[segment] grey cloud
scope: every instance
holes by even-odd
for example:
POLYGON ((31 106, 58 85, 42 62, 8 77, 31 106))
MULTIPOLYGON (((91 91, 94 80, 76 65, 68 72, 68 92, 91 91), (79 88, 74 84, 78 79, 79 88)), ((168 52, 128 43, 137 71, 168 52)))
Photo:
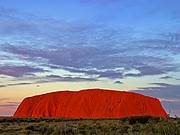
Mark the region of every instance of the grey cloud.
POLYGON ((46 71, 40 68, 35 68, 27 66, 1 66, 0 69, 0 74, 1 74, 14 77, 21 77, 28 74, 29 73, 44 72, 46 71))
POLYGON ((0 104, 0 107, 16 107, 20 104, 0 104))
POLYGON ((170 76, 162 76, 164 77, 160 77, 160 79, 166 79, 164 80, 168 79, 172 79, 174 77, 170 76))
MULTIPOLYGON (((13 26, 8 20, 2 27, 9 25, 6 29, 10 31, 13 29, 15 31, 20 27, 30 32, 30 37, 26 34, 23 35, 24 40, 29 42, 26 46, 18 43, 16 45, 6 44, 0 45, 0 48, 5 52, 18 55, 23 59, 30 61, 37 62, 37 60, 42 59, 44 64, 48 66, 53 70, 55 68, 61 68, 74 73, 83 73, 87 75, 96 75, 100 77, 115 78, 134 77, 138 77, 150 75, 160 75, 170 72, 175 72, 179 71, 179 63, 172 63, 173 57, 169 55, 165 57, 164 52, 169 52, 173 54, 180 52, 179 37, 179 33, 163 33, 154 38, 138 39, 133 39, 133 31, 121 29, 116 30, 103 24, 90 23, 89 21, 65 22, 53 19, 46 19, 34 17, 29 21, 27 16, 23 21, 15 15, 17 17, 13 26), (131 73, 130 70, 136 70, 140 73, 131 73), (119 72, 115 69, 122 68, 119 72), (38 30, 33 30, 38 26, 38 30), (124 74, 127 70, 128 74, 124 74)), ((16 77, 34 73, 30 71, 30 72, 17 75, 13 73, 10 75, 16 77)), ((20 35, 15 32, 13 37, 17 37, 20 35)), ((114 2, 112 0, 106 2, 114 2)), ((8 10, 3 12, 9 12, 8 10)))
MULTIPOLYGON (((29 78, 26 78, 20 79, 17 81, 27 80, 32 82, 15 83, 3 84, 5 85, 0 85, 0 88, 8 87, 17 86, 27 85, 36 84, 46 83, 53 82, 83 82, 88 81, 86 82, 91 81, 99 81, 95 78, 86 78, 80 77, 66 76, 66 77, 58 75, 46 75, 48 76, 41 77, 37 76, 33 76, 29 78)), ((0 99, 1 101, 1 97, 0 99)))
POLYGON ((141 66, 143 67, 139 67, 135 69, 137 70, 141 73, 134 74, 136 73, 129 73, 124 76, 136 77, 139 77, 149 75, 158 75, 163 74, 166 72, 162 70, 164 70, 164 69, 159 67, 157 68, 158 67, 148 66, 141 66))
POLYGON ((149 75, 158 75, 166 73, 169 71, 177 71, 179 66, 171 64, 168 64, 168 60, 161 58, 150 56, 122 56, 121 52, 121 48, 117 48, 115 49, 111 48, 91 47, 86 46, 82 47, 67 47, 55 48, 54 50, 38 49, 35 48, 17 47, 10 45, 5 47, 4 46, 4 51, 10 52, 11 53, 29 57, 29 60, 34 60, 34 58, 41 58, 48 61, 48 62, 51 66, 50 67, 62 68, 71 72, 82 73, 89 75, 98 75, 99 77, 118 78, 123 78, 123 72, 126 70, 136 69, 141 73, 137 74, 131 73, 125 74, 125 76, 137 77, 149 75), (124 70, 124 71, 119 71, 115 70, 117 68, 124 68, 124 70))
POLYGON ((6 87, 6 85, 0 85, 0 88, 6 87))
POLYGON ((159 68, 148 66, 145 66, 137 68, 141 73, 141 75, 155 75, 162 74, 165 72, 163 71, 159 68))
POLYGON ((89 78, 75 77, 64 77, 57 75, 47 75, 46 78, 50 80, 46 80, 51 82, 55 81, 56 82, 74 82, 89 81, 97 81, 97 79, 93 78, 89 78))
POLYGON ((137 74, 133 73, 129 73, 124 75, 127 77, 138 77, 143 76, 139 73, 137 74))
POLYGON ((123 82, 119 81, 115 81, 114 84, 123 84, 123 82))
POLYGON ((87 75, 97 75, 97 78, 103 78, 101 77, 112 78, 123 78, 123 76, 121 72, 112 70, 101 71, 97 70, 87 70, 72 68, 64 68, 64 69, 69 71, 73 73, 73 72, 76 73, 83 73, 87 75))
POLYGON ((0 105, 2 107, 17 107, 19 105, 13 104, 4 104, 0 105))
POLYGON ((0 107, 16 107, 21 103, 19 102, 5 102, 4 104, 0 104, 0 107))
POLYGON ((180 99, 180 83, 179 85, 163 83, 150 83, 151 85, 155 85, 157 86, 147 87, 139 87, 137 88, 139 89, 134 91, 140 93, 147 95, 154 96, 152 97, 165 98, 175 98, 180 99))
POLYGON ((32 83, 13 83, 15 84, 10 84, 0 85, 0 88, 12 86, 18 86, 25 85, 34 84, 32 83))
POLYGON ((170 87, 175 88, 176 87, 180 87, 180 85, 177 85, 165 83, 151 83, 149 84, 156 85, 157 85, 161 87, 170 87))

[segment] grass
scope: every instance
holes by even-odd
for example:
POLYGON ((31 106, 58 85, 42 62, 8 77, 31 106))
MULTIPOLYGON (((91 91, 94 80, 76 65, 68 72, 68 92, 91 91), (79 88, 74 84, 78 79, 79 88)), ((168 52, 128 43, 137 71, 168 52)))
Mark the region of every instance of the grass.
POLYGON ((0 118, 0 135, 35 135, 180 135, 180 118, 165 118, 161 117, 143 116, 136 116, 132 117, 127 117, 119 119, 75 119, 53 118, 10 118, 12 117, 6 118, 0 118))

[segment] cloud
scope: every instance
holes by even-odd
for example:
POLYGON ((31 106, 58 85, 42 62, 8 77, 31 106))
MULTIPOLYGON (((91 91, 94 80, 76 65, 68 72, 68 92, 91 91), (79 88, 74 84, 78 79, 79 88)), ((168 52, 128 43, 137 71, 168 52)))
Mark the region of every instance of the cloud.
POLYGON ((64 69, 69 71, 73 73, 83 73, 87 75, 96 75, 98 79, 99 78, 105 78, 103 77, 108 78, 122 78, 123 76, 121 72, 113 70, 102 70, 104 71, 100 70, 94 70, 96 69, 92 70, 89 70, 85 69, 87 70, 72 68, 64 68, 64 69))
POLYGON ((6 17, 6 18, 11 14, 17 13, 16 12, 16 10, 14 9, 6 8, 1 6, 0 9, 0 14, 2 17, 6 17))
MULTIPOLYGON (((9 107, 7 108, 12 107, 16 107, 21 103, 19 102, 14 102, 10 101, 12 102, 6 102, 2 104, 0 104, 0 107, 9 107)), ((8 100, 9 100, 9 99, 8 98, 8 100)))
POLYGON ((38 31, 38 28, 35 22, 34 23, 35 18, 32 16, 27 14, 25 15, 24 13, 17 11, 19 10, 13 9, 2 7, 0 7, 0 13, 1 17, 0 24, 0 35, 3 36, 8 36, 8 38, 16 36, 17 38, 17 36, 23 38, 24 36, 31 35, 31 36, 38 31), (21 35, 22 33, 23 35, 23 36, 21 35))
POLYGON ((123 82, 119 81, 115 81, 114 84, 123 84, 123 82))
POLYGON ((57 75, 48 75, 45 77, 49 80, 47 81, 54 82, 52 81, 59 82, 75 82, 90 81, 97 81, 97 79, 93 78, 89 78, 75 77, 64 77, 57 75))
POLYGON ((46 71, 40 68, 35 68, 27 66, 1 66, 0 69, 0 74, 1 74, 14 77, 21 77, 30 73, 43 72, 44 72, 46 71))
POLYGON ((0 107, 17 107, 19 105, 13 104, 1 104, 0 107))
MULTIPOLYGON (((180 86, 180 85, 171 84, 165 83, 149 83, 152 85, 157 85, 159 87, 147 87, 148 89, 152 89, 160 87, 163 88, 177 88, 175 87, 179 88, 180 86)), ((140 88, 142 87, 138 87, 141 89, 146 89, 146 87, 142 88, 144 87, 140 88)))
POLYGON ((32 83, 13 83, 15 84, 10 84, 0 85, 0 88, 12 86, 18 86, 25 85, 34 84, 32 83))
MULTIPOLYGON (((52 82, 66 82, 99 81, 103 78, 108 79, 118 79, 116 80, 126 79, 126 77, 139 77, 138 79, 147 76, 162 76, 160 82, 167 81, 179 80, 178 76, 180 72, 179 54, 180 50, 180 34, 175 26, 178 21, 177 15, 175 21, 165 19, 167 16, 161 13, 162 8, 155 9, 153 5, 148 6, 147 10, 138 5, 145 5, 143 4, 127 3, 122 0, 122 4, 128 7, 123 7, 118 19, 112 20, 112 14, 116 19, 116 11, 111 6, 107 6, 112 11, 107 14, 101 12, 93 17, 87 17, 88 20, 75 20, 76 16, 72 21, 60 20, 52 18, 45 18, 31 14, 20 12, 14 9, 9 9, 0 7, 0 64, 0 74, 8 78, 0 78, 3 82, 0 87, 7 87, 45 83, 52 82), (159 27, 162 22, 167 22, 172 21, 176 23, 168 24, 167 30, 164 29, 165 25, 163 24, 159 30, 154 28, 159 27), (131 14, 134 10, 141 8, 146 12, 136 12, 133 17, 129 18, 128 14, 131 14), (49 72, 44 69, 49 69, 53 73, 49 75, 40 76, 34 73, 42 73, 49 72), (14 80, 22 81, 19 83, 11 82, 8 76, 14 77, 14 80), (71 76, 62 75, 61 69, 67 71, 71 76), (175 74, 172 80, 170 76, 164 76, 169 73, 175 74), (102 21, 104 17, 109 17, 111 18, 107 21, 102 21), (151 12, 150 17, 146 17, 150 10, 154 11, 154 13, 151 12), (141 23, 137 24, 137 17, 141 19, 141 23), (8 84, 4 84, 4 80, 10 81, 8 84), (133 7, 133 10, 130 10, 129 6, 133 7), (147 28, 147 20, 150 25, 147 28), (95 17, 95 21, 90 19, 95 17), (156 17, 161 19, 157 21, 156 17), (100 14, 100 18, 96 18, 100 14), (124 17, 124 12, 126 13, 124 17)), ((150 83, 150 87, 144 87, 138 88, 137 92, 143 93, 163 99, 163 102, 171 102, 175 99, 179 99, 179 84, 150 83)), ((102 5, 121 4, 119 0, 79 0, 84 4, 94 4, 97 6, 102 5)), ((167 12, 172 16, 171 9, 178 11, 179 7, 174 8, 170 8, 164 7, 171 10, 167 12)), ((166 5, 172 7, 172 2, 166 5)), ((115 84, 119 84, 122 82, 116 81, 115 84)))
POLYGON ((159 98, 159 100, 165 102, 163 101, 170 102, 180 102, 180 99, 170 98, 159 98))
POLYGON ((150 83, 150 85, 155 85, 157 86, 147 87, 138 87, 138 89, 140 89, 135 91, 137 92, 148 95, 155 97, 162 98, 171 98, 180 99, 180 84, 175 85, 177 84, 160 83, 150 83))
POLYGON ((99 75, 99 77, 118 78, 122 78, 122 71, 118 71, 114 69, 119 68, 134 69, 139 70, 140 74, 126 74, 126 76, 136 76, 155 75, 162 74, 168 71, 176 70, 176 68, 172 66, 173 67, 160 67, 156 65, 154 66, 149 66, 148 64, 156 63, 160 63, 165 64, 167 60, 150 56, 122 56, 120 53, 122 48, 111 48, 105 49, 107 48, 93 47, 86 46, 82 47, 65 47, 57 48, 53 50, 40 49, 32 48, 24 48, 10 45, 6 47, 5 46, 4 50, 11 53, 20 55, 28 57, 34 61, 34 57, 41 58, 48 61, 48 63, 57 67, 60 67, 65 69, 71 72, 84 73, 88 75, 99 75))
MULTIPOLYGON (((82 82, 95 81, 99 81, 95 78, 89 78, 77 77, 67 76, 69 77, 65 76, 67 77, 56 75, 47 75, 43 77, 35 76, 29 77, 27 78, 19 79, 19 81, 26 80, 31 81, 29 82, 16 83, 12 83, 1 85, 0 84, 0 88, 8 87, 17 86, 27 85, 36 84, 46 83, 55 82, 82 82)), ((5 100, 4 98, 2 99, 0 97, 0 101, 3 100, 5 100)), ((36 86, 39 87, 39 85, 36 86)))
POLYGON ((100 77, 115 78, 121 78, 129 76, 132 77, 138 77, 150 75, 160 75, 166 73, 170 71, 174 71, 175 72, 179 70, 177 65, 173 64, 169 64, 167 59, 157 57, 149 56, 122 56, 121 51, 122 53, 122 48, 102 48, 98 46, 94 47, 84 46, 80 47, 74 46, 68 47, 61 47, 55 46, 52 50, 32 48, 26 47, 18 47, 11 45, 7 45, 4 49, 4 51, 14 54, 20 55, 31 61, 36 61, 35 58, 39 59, 40 57, 43 61, 47 61, 46 65, 53 69, 55 69, 51 67, 56 67, 56 69, 61 68, 68 71, 75 73, 83 73, 87 75, 96 75, 100 77), (128 71, 136 70, 140 73, 132 73, 128 71), (121 68, 123 70, 118 70, 117 68, 121 68), (129 73, 124 74, 127 70, 129 73))
POLYGON ((141 39, 134 41, 134 44, 137 45, 139 44, 141 47, 141 49, 145 49, 151 51, 156 52, 156 50, 158 50, 157 53, 161 53, 163 54, 165 52, 170 52, 166 54, 168 55, 169 54, 178 54, 178 53, 180 50, 180 44, 179 46, 180 40, 180 33, 159 33, 159 36, 157 36, 154 38, 141 39))
POLYGON ((138 87, 138 90, 134 90, 134 92, 136 92, 151 96, 159 98, 163 98, 176 99, 180 99, 180 84, 176 84, 160 83, 150 83, 150 85, 154 85, 156 86, 148 87, 138 87))
MULTIPOLYGON (((3 20, 0 26, 6 33, 11 32, 8 36, 13 42, 11 44, 9 39, 3 38, 5 42, 0 44, 1 51, 17 57, 16 61, 24 60, 28 66, 30 63, 34 63, 33 69, 27 69, 23 72, 17 73, 18 69, 11 69, 9 66, 9 73, 1 66, 0 74, 10 75, 16 77, 21 77, 27 74, 32 74, 38 72, 45 72, 38 68, 40 64, 53 70, 63 69, 72 73, 81 73, 89 77, 94 75, 98 78, 105 78, 112 79, 130 77, 138 77, 154 75, 163 75, 169 72, 179 72, 180 63, 175 62, 175 55, 180 51, 179 40, 179 33, 160 33, 152 37, 133 38, 136 34, 133 30, 120 28, 116 29, 105 24, 101 23, 94 23, 86 20, 82 21, 67 22, 51 18, 44 18, 22 14, 18 12, 14 12, 3 9, 3 12, 9 12, 10 16, 14 16, 14 22, 5 15, 4 14, 5 21, 3 20), (27 31, 19 35, 18 31, 27 31), (21 41, 17 40, 20 36, 21 41)), ((116 0, 111 0, 109 1, 104 1, 110 3, 116 0)), ((4 58, 9 60, 13 64, 14 61, 4 58)), ((2 60, 1 65, 5 65, 2 60)), ((101 0, 97 2, 102 2, 101 0)), ((15 65, 11 67, 15 67, 15 65)))
POLYGON ((163 71, 159 68, 148 66, 144 66, 142 67, 137 68, 141 73, 142 76, 147 75, 155 75, 162 74, 165 72, 163 71))
POLYGON ((0 98, 0 101, 3 101, 10 100, 10 98, 0 98))
POLYGON ((139 67, 135 69, 138 70, 140 73, 137 74, 131 73, 126 74, 125 76, 135 77, 139 77, 147 75, 157 75, 165 73, 165 71, 163 71, 163 69, 151 66, 141 66, 143 67, 139 67))
POLYGON ((165 79, 165 80, 174 78, 171 76, 162 76, 164 77, 160 77, 160 79, 165 79))
POLYGON ((4 104, 0 104, 0 107, 15 107, 19 106, 20 102, 8 102, 4 104))

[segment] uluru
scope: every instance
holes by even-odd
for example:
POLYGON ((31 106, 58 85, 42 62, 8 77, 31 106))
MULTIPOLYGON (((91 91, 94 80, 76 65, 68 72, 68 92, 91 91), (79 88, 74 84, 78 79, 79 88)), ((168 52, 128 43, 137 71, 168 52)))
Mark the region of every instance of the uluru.
POLYGON ((128 116, 139 116, 146 115, 157 116, 168 117, 159 100, 156 98, 151 97, 136 93, 132 92, 118 91, 113 90, 93 89, 86 89, 88 90, 72 91, 61 91, 44 94, 25 98, 19 106, 13 116, 14 117, 51 117, 74 118, 120 118, 128 116))

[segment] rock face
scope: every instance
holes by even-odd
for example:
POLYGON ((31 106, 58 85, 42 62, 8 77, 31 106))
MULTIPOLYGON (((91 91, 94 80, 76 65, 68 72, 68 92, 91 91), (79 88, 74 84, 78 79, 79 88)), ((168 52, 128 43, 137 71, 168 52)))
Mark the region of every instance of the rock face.
POLYGON ((131 92, 114 91, 110 90, 92 89, 87 90, 83 90, 75 92, 69 91, 64 91, 49 93, 41 95, 25 98, 19 106, 15 113, 14 112, 14 117, 53 117, 76 118, 119 118, 127 116, 137 116, 146 115, 159 116, 168 117, 167 113, 163 109, 159 100, 155 98, 150 97, 135 93, 131 92))

